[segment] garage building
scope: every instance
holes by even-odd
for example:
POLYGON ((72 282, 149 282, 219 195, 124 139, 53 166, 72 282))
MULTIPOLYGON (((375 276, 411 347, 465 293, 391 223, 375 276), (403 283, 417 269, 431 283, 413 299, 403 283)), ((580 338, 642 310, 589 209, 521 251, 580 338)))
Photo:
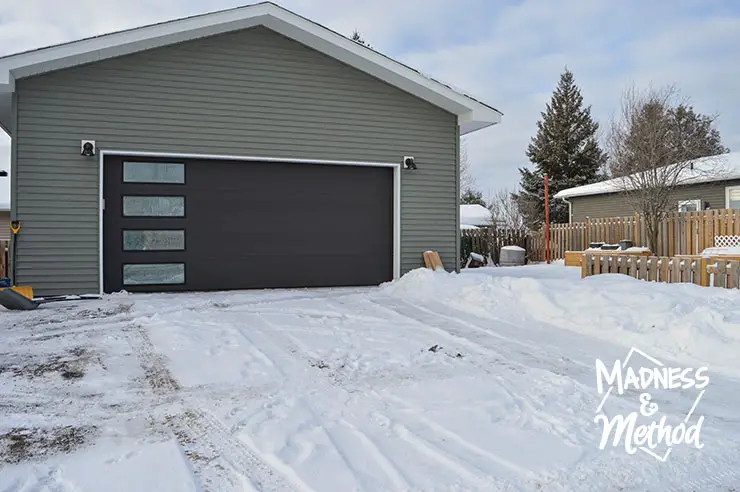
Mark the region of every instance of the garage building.
POLYGON ((255 288, 376 285, 422 265, 423 250, 438 250, 446 267, 455 268, 459 247, 459 136, 499 123, 501 112, 354 41, 272 3, 263 3, 129 30, 0 58, 0 123, 11 137, 11 218, 22 221, 15 254, 15 283, 33 286, 40 295, 126 291, 163 291, 255 288), (416 170, 403 166, 411 156, 416 170))

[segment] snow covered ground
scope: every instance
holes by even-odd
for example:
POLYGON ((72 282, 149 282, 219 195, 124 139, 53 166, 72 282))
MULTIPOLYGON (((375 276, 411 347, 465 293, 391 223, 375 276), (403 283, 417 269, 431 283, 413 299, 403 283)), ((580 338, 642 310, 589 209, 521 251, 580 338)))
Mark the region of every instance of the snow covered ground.
MULTIPOLYGON (((27 313, 0 312, 0 492, 77 491, 529 491, 738 490, 740 479, 740 321, 740 292, 683 285, 648 284, 624 276, 606 275, 580 280, 578 269, 539 265, 515 268, 486 268, 455 275, 419 270, 381 288, 264 291, 166 295, 112 295, 101 300, 49 305, 27 313), (622 360, 633 345, 671 366, 708 366, 711 381, 694 414, 705 416, 701 450, 677 445, 664 463, 644 453, 627 454, 623 448, 597 449, 602 430, 593 421, 601 397, 596 391, 595 359, 622 360)), ((697 395, 688 390, 656 395, 661 410, 674 419, 683 419, 697 395)), ((604 411, 616 413, 634 410, 635 394, 611 397, 604 411)))

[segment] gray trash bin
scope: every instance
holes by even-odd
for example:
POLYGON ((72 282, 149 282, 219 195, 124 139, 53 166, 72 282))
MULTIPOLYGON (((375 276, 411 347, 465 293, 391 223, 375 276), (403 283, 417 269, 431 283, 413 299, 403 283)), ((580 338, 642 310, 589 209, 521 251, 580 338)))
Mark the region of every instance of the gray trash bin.
POLYGON ((525 264, 525 256, 526 252, 525 249, 518 246, 505 246, 501 248, 501 249, 499 262, 500 266, 521 266, 525 264))

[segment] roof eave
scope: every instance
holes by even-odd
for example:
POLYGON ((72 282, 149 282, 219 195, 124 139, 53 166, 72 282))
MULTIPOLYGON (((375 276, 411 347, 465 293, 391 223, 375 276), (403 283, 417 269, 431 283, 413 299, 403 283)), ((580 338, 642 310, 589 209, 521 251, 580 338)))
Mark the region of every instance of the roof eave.
MULTIPOLYGON (((325 27, 271 3, 263 3, 250 6, 202 15, 105 35, 0 58, 0 85, 14 90, 14 80, 82 64, 125 55, 144 50, 261 25, 345 63, 410 93, 458 116, 462 135, 499 123, 502 114, 493 108, 424 75, 405 65, 351 40, 325 27)), ((0 111, 0 124, 7 130, 10 121, 0 111)))

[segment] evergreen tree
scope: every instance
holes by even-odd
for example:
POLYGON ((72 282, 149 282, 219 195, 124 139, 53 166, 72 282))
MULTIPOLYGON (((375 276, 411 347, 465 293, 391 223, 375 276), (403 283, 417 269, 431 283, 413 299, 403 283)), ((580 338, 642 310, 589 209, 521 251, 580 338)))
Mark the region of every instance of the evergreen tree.
POLYGON ((689 159, 691 159, 722 154, 729 152, 729 148, 722 146, 721 135, 713 125, 717 117, 694 112, 693 107, 682 103, 675 107, 668 110, 667 115, 672 120, 676 130, 669 135, 670 143, 674 148, 682 147, 691 150, 689 159))
POLYGON ((610 164, 611 177, 619 177, 650 169, 669 165, 704 157, 728 153, 729 149, 723 145, 720 133, 714 126, 716 117, 695 112, 693 108, 683 103, 672 105, 656 96, 652 100, 643 102, 634 108, 630 117, 628 132, 624 136, 622 150, 637 157, 636 159, 618 159, 610 164), (654 159, 645 159, 641 156, 646 153, 652 154, 654 159))
POLYGON ((560 200, 554 201, 551 197, 560 190, 591 183, 604 178, 602 170, 606 163, 606 155, 599 146, 595 135, 600 125, 592 119, 590 106, 584 107, 580 89, 575 83, 574 74, 567 69, 561 74, 559 83, 537 124, 538 131, 529 144, 526 154, 535 169, 520 168, 521 179, 520 183, 521 191, 515 196, 529 227, 537 227, 544 222, 544 173, 549 176, 550 212, 550 220, 554 223, 568 222, 568 205, 560 200))
POLYGON ((481 192, 473 189, 468 188, 461 194, 460 201, 461 204, 477 204, 487 207, 486 203, 481 192))

